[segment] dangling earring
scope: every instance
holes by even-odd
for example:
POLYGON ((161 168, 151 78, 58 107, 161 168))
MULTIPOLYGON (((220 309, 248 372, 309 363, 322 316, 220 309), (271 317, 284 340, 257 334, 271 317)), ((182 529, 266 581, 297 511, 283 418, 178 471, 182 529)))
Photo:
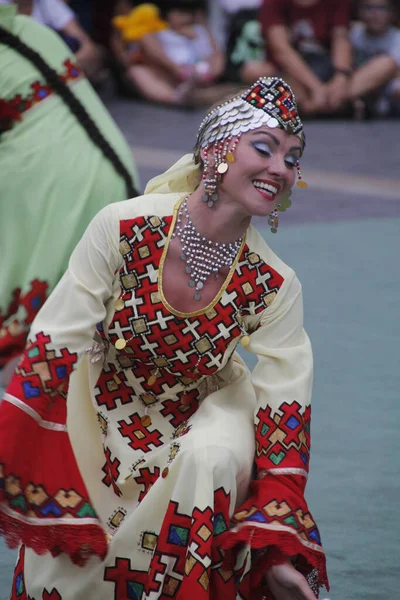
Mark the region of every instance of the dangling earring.
POLYGON ((277 209, 275 209, 269 214, 268 219, 268 223, 271 228, 271 232, 275 234, 277 232, 279 224, 278 214, 277 209))
POLYGON ((208 150, 204 150, 204 161, 203 178, 205 193, 202 197, 203 201, 207 203, 208 207, 213 208, 218 199, 217 185, 222 176, 229 170, 229 163, 235 163, 235 157, 234 153, 237 145, 240 139, 240 134, 235 140, 230 150, 228 151, 232 138, 228 138, 215 147, 214 155, 215 165, 214 172, 212 177, 207 177, 209 163, 208 158, 208 150))
POLYGON ((229 163, 235 163, 235 157, 234 153, 237 145, 240 139, 240 134, 234 141, 230 150, 228 149, 232 141, 231 137, 228 138, 218 146, 216 148, 216 158, 217 170, 219 175, 223 175, 228 171, 229 167, 229 163))
POLYGON ((206 149, 204 152, 203 180, 205 193, 202 197, 203 201, 207 203, 208 207, 213 208, 218 199, 217 186, 217 173, 215 168, 214 173, 212 177, 208 176, 209 170, 208 152, 206 149))
POLYGON ((298 176, 298 180, 296 184, 299 188, 308 188, 308 184, 302 179, 302 175, 299 161, 297 161, 296 165, 298 176))
POLYGON ((279 205, 278 204, 277 210, 280 212, 284 212, 292 206, 292 203, 291 198, 292 194, 291 190, 290 190, 285 198, 284 197, 279 205))

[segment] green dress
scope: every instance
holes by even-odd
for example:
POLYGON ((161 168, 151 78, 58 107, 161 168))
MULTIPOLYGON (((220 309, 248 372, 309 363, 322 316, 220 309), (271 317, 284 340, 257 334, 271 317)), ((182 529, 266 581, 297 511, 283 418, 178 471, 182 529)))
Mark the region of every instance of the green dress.
MULTIPOLYGON (((0 42, 0 123, 7 119, 13 125, 0 136, 0 368, 13 356, 22 351, 30 325, 38 310, 66 270, 70 254, 95 214, 108 203, 127 199, 126 183, 89 137, 85 129, 63 101, 47 84, 41 73, 33 64, 12 48, 0 42)), ((116 125, 90 85, 81 73, 72 54, 56 33, 25 16, 16 15, 15 6, 0 6, 0 26, 6 28, 41 55, 51 67, 57 71, 86 109, 102 133, 133 177, 133 183, 138 183, 130 149, 116 125)))

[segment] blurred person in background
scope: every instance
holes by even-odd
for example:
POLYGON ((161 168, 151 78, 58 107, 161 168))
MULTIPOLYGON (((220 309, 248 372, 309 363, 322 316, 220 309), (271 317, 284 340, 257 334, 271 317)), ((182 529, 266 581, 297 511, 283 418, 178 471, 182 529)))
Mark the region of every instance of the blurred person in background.
POLYGON ((216 84, 224 69, 224 56, 217 46, 204 21, 203 2, 199 0, 176 0, 165 3, 142 3, 128 14, 114 20, 116 28, 120 30, 123 44, 116 52, 124 69, 125 77, 142 97, 155 102, 180 106, 195 104, 209 104, 220 98, 227 88, 216 84))
POLYGON ((105 50, 99 45, 95 44, 91 38, 79 22, 74 12, 63 0, 0 0, 0 4, 10 4, 15 1, 18 6, 18 10, 20 14, 30 15, 34 20, 53 29, 62 37, 65 42, 74 53, 80 67, 88 78, 95 84, 103 79, 105 56, 105 50))
POLYGON ((314 114, 340 111, 348 101, 348 89, 352 71, 352 51, 349 35, 351 0, 264 0, 261 9, 260 17, 269 57, 290 82, 295 91, 299 104, 306 114, 314 114))
POLYGON ((360 21, 354 24, 351 31, 351 39, 355 52, 355 70, 351 80, 350 93, 357 111, 361 117, 368 110, 375 114, 384 116, 394 112, 399 112, 400 102, 400 30, 394 25, 396 15, 394 0, 360 0, 359 7, 359 13, 360 21))
POLYGON ((117 127, 77 65, 76 59, 57 34, 26 16, 16 14, 16 5, 0 6, 0 227, 1 248, 0 253, 0 365, 4 385, 12 370, 12 359, 20 354, 24 346, 29 328, 38 311, 66 269, 70 254, 92 217, 105 205, 136 195, 135 187, 137 180, 130 150, 117 127))
POLYGON ((226 48, 227 64, 225 74, 226 78, 232 81, 248 84, 260 77, 274 75, 277 71, 276 66, 271 62, 267 60, 265 43, 259 18, 259 11, 263 0, 218 0, 227 17, 227 44, 226 48))

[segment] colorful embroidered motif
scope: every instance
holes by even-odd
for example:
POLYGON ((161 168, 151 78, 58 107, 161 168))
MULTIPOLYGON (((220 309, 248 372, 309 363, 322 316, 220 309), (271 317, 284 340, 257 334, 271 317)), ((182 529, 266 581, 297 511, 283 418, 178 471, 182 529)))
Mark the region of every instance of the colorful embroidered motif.
POLYGON ((25 552, 25 548, 26 547, 22 546, 19 551, 18 560, 14 572, 12 588, 10 600, 27 600, 27 596, 26 592, 24 576, 25 552))
POLYGON ((24 348, 28 331, 28 327, 33 321, 35 317, 47 298, 48 290, 48 283, 35 278, 29 285, 28 291, 22 295, 21 289, 17 288, 13 290, 8 308, 4 314, 0 311, 0 368, 12 357, 22 352, 24 348), (22 307, 25 314, 23 320, 16 317, 17 313, 22 307))
MULTIPOLYGON (((188 384, 218 371, 225 356, 227 346, 233 338, 240 339, 241 331, 238 314, 257 314, 270 305, 281 287, 284 279, 257 255, 245 246, 232 279, 217 306, 198 316, 182 319, 169 312, 163 303, 158 290, 158 269, 172 219, 169 215, 164 220, 154 215, 121 222, 120 252, 125 260, 120 274, 123 308, 115 312, 114 317, 108 329, 109 342, 113 345, 122 337, 129 341, 123 350, 118 352, 115 364, 106 366, 99 378, 95 392, 97 404, 111 410, 132 400, 129 390, 129 370, 133 370, 135 378, 146 392, 158 396, 175 387, 178 381, 188 384), (151 375, 157 376, 151 386, 148 382, 151 375), (117 383, 114 376, 117 371, 118 375, 117 383)), ((161 401, 161 415, 170 417, 171 425, 176 428, 194 413, 198 405, 198 390, 190 390, 179 393, 186 396, 186 403, 174 399, 161 401)))
POLYGON ((129 446, 135 450, 139 450, 143 452, 149 452, 152 448, 150 447, 157 447, 161 446, 163 442, 161 441, 162 435, 160 431, 156 430, 150 431, 149 427, 144 426, 138 413, 136 413, 129 416, 130 424, 123 420, 119 421, 118 420, 119 430, 122 436, 130 439, 129 446))
POLYGON ((126 383, 126 375, 122 372, 118 374, 118 379, 116 379, 117 370, 114 365, 107 363, 104 367, 96 388, 96 400, 99 407, 103 407, 110 411, 115 410, 119 405, 123 405, 131 403, 133 398, 132 389, 126 383))
POLYGON ((131 569, 131 563, 130 559, 120 557, 116 557, 114 566, 105 568, 104 577, 104 581, 114 583, 114 600, 141 600, 144 595, 144 592, 148 574, 147 571, 140 571, 131 569))
POLYGON ((18 365, 16 371, 18 377, 13 379, 14 385, 18 380, 22 394, 23 395, 15 394, 19 397, 31 403, 36 399, 43 401, 43 395, 48 398, 57 394, 65 399, 68 389, 69 377, 77 360, 77 354, 69 352, 68 348, 63 348, 58 351, 52 349, 50 336, 46 335, 40 331, 36 336, 36 340, 31 340, 27 347, 22 359, 18 365))
POLYGON ((283 527, 297 537, 301 542, 321 546, 321 540, 319 532, 315 522, 309 512, 304 510, 304 506, 295 505, 290 505, 289 502, 283 499, 288 497, 287 491, 282 489, 283 493, 278 499, 274 498, 262 507, 254 505, 242 510, 234 515, 234 521, 239 522, 246 521, 247 524, 252 523, 256 526, 267 525, 266 533, 269 526, 272 531, 283 527))
MULTIPOLYGON (((14 123, 22 120, 22 114, 34 106, 38 104, 53 94, 54 90, 49 86, 43 83, 37 81, 31 84, 31 92, 24 96, 18 94, 8 100, 0 99, 0 120, 5 120, 9 129, 14 123)), ((76 80, 81 76, 81 72, 78 66, 74 64, 68 59, 63 62, 64 70, 59 76, 64 83, 69 83, 76 80)))
POLYGON ((220 565, 211 566, 213 560, 222 558, 215 539, 228 529, 230 496, 221 488, 214 493, 214 508, 208 507, 202 510, 195 507, 191 516, 181 513, 177 502, 171 501, 167 510, 159 536, 153 531, 143 531, 140 536, 139 549, 153 555, 148 573, 131 569, 131 560, 118 557, 113 567, 106 567, 103 580, 115 583, 114 596, 117 600, 135 599, 141 600, 147 595, 160 593, 160 600, 167 600, 179 593, 186 597, 185 593, 199 600, 208 600, 210 587, 217 592, 216 597, 224 597, 224 592, 234 584, 232 571, 227 573, 220 565), (186 552, 189 546, 190 552, 186 552))
POLYGON ((162 600, 175 596, 179 593, 183 597, 189 596, 200 600, 208 600, 209 596, 210 583, 219 593, 215 597, 224 597, 225 583, 218 573, 210 581, 213 572, 211 566, 214 558, 220 556, 214 552, 214 546, 218 545, 218 537, 222 532, 227 530, 229 521, 229 495, 221 488, 214 493, 214 508, 208 507, 203 510, 195 507, 191 515, 180 513, 178 502, 171 501, 167 510, 156 545, 150 566, 149 577, 146 588, 146 593, 161 593, 162 600))
POLYGON ((111 530, 112 530, 114 534, 116 531, 120 526, 126 517, 127 513, 127 511, 122 507, 118 507, 118 508, 112 515, 108 521, 108 524, 111 530))
POLYGON ((143 486, 143 488, 140 492, 139 497, 139 502, 141 502, 150 490, 154 483, 156 482, 160 475, 160 468, 156 466, 152 472, 149 468, 139 468, 140 475, 134 477, 135 481, 138 485, 143 486))
POLYGON ((271 116, 275 118, 284 129, 290 124, 294 136, 303 130, 303 126, 298 113, 295 99, 291 89, 284 81, 274 78, 262 78, 253 86, 243 98, 245 100, 255 108, 261 109, 271 116))
POLYGON ((59 593, 54 587, 51 592, 47 592, 47 590, 44 590, 43 593, 42 600, 62 600, 62 596, 59 593))
POLYGON ((309 405, 303 413, 299 403, 295 402, 290 404, 284 403, 279 407, 279 411, 273 415, 270 406, 258 411, 257 416, 258 422, 256 430, 256 453, 258 470, 288 467, 292 469, 301 469, 308 472, 310 449, 310 431, 311 409, 309 405))
POLYGON ((109 448, 105 448, 105 452, 106 462, 102 469, 105 476, 101 481, 108 487, 112 486, 115 493, 118 497, 122 495, 121 491, 116 483, 117 480, 120 474, 119 469, 121 462, 115 457, 112 461, 111 455, 111 451, 109 448))
POLYGON ((59 518, 69 517, 78 518, 96 517, 94 510, 86 499, 80 496, 76 490, 72 489, 67 490, 61 489, 55 494, 51 495, 43 485, 31 483, 23 486, 19 478, 10 473, 8 474, 4 464, 0 464, 0 499, 3 501, 18 514, 29 516, 31 518, 59 518))
POLYGON ((155 532, 151 531, 143 531, 140 536, 139 545, 139 550, 145 552, 149 554, 153 554, 155 548, 157 543, 158 537, 155 532))

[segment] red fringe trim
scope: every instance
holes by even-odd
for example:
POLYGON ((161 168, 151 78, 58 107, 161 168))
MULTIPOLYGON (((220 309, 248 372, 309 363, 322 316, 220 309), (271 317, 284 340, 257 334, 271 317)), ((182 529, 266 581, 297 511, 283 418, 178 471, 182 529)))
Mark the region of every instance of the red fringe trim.
POLYGON ((279 531, 266 531, 250 526, 246 526, 237 532, 229 531, 221 537, 221 548, 227 551, 231 551, 238 545, 245 543, 255 550, 264 549, 273 546, 274 548, 258 561, 252 570, 252 587, 259 586, 262 578, 270 567, 283 562, 291 557, 299 555, 304 558, 309 567, 306 572, 311 572, 314 568, 318 569, 320 582, 329 591, 329 584, 326 567, 326 559, 324 553, 315 551, 305 546, 291 533, 279 531))
POLYGON ((3 513, 0 508, 0 535, 3 535, 9 548, 14 549, 21 544, 31 549, 40 556, 49 552, 55 557, 62 553, 67 554, 75 565, 83 567, 93 555, 99 556, 101 560, 105 559, 107 552, 107 543, 104 531, 99 525, 41 525, 37 526, 25 523, 3 513))

